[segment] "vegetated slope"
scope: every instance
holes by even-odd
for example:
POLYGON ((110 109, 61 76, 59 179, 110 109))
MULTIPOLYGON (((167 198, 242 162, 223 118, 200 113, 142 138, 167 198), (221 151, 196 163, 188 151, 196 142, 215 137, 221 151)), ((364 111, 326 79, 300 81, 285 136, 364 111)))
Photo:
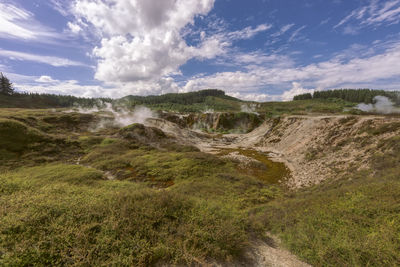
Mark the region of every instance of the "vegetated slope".
MULTIPOLYGON (((217 263, 228 266, 257 266, 256 258, 269 258, 268 253, 252 259, 252 253, 246 253, 250 247, 258 252, 271 253, 264 245, 276 246, 269 232, 279 236, 285 246, 308 263, 319 266, 368 265, 372 266, 395 265, 399 262, 399 204, 400 192, 399 171, 400 161, 399 118, 387 116, 285 116, 268 119, 251 133, 225 135, 194 132, 182 125, 160 119, 149 120, 147 125, 135 124, 122 128, 111 127, 92 131, 92 125, 101 121, 100 114, 82 114, 57 111, 2 109, 0 118, 3 122, 0 133, 8 133, 11 124, 29 142, 15 153, 11 144, 0 152, 0 265, 132 265, 143 266, 168 264, 183 265, 217 263), (195 146, 211 149, 241 147, 273 152, 277 159, 286 160, 293 173, 288 186, 307 186, 319 184, 294 191, 288 191, 285 185, 267 183, 251 172, 245 172, 238 162, 229 158, 200 152, 195 146), (250 246, 257 246, 261 239, 267 240, 258 249, 250 246)), ((9 134, 2 134, 6 144, 13 141, 9 134)))

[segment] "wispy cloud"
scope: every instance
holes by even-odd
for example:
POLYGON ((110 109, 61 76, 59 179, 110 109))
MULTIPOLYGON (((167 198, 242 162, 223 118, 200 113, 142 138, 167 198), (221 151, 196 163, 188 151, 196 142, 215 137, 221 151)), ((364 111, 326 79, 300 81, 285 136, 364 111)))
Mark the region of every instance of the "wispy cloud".
POLYGON ((324 25, 328 23, 331 19, 332 18, 328 18, 323 20, 320 22, 320 25, 324 25))
POLYGON ((86 64, 64 58, 49 56, 40 55, 14 51, 0 49, 0 56, 5 57, 10 60, 31 61, 46 64, 56 67, 77 66, 81 66, 88 67, 86 64))
POLYGON ((387 47, 383 52, 370 51, 369 47, 354 46, 351 50, 359 50, 360 57, 354 57, 354 53, 344 51, 329 60, 303 66, 294 63, 279 65, 275 63, 286 59, 282 56, 276 55, 264 55, 260 52, 251 54, 242 54, 233 60, 241 61, 244 66, 243 70, 220 72, 209 75, 199 75, 186 79, 180 83, 171 78, 163 78, 153 82, 124 83, 116 83, 105 87, 101 85, 82 85, 78 82, 73 80, 58 80, 46 75, 33 77, 9 75, 18 89, 27 91, 90 96, 102 96, 119 97, 129 94, 141 94, 175 92, 183 92, 199 90, 206 88, 219 88, 225 90, 228 94, 242 99, 262 101, 273 100, 289 100, 296 94, 329 88, 342 87, 373 87, 392 90, 400 88, 399 82, 395 78, 400 76, 400 41, 395 43, 381 44, 380 47, 387 47), (253 68, 245 68, 251 64, 253 68), (272 87, 274 93, 269 93, 272 87))
POLYGON ((62 15, 66 17, 70 15, 69 8, 70 8, 69 4, 72 4, 68 2, 70 1, 54 0, 49 0, 48 3, 49 6, 58 12, 62 15))
POLYGON ((282 26, 280 30, 277 32, 271 35, 271 36, 275 38, 276 37, 280 36, 284 34, 292 28, 295 24, 289 24, 282 26))
POLYGON ((301 31, 305 29, 306 27, 307 26, 303 26, 299 28, 293 32, 288 41, 291 42, 297 39, 301 31))
POLYGON ((56 38, 60 37, 58 33, 48 27, 41 24, 35 19, 34 14, 18 6, 6 3, 0 3, 0 38, 13 38, 25 40, 34 40, 44 42, 56 38))
POLYGON ((400 0, 383 1, 371 0, 368 5, 363 6, 358 8, 354 10, 333 27, 336 29, 340 27, 344 27, 344 34, 354 34, 360 29, 364 27, 372 26, 377 27, 377 26, 397 24, 400 22, 400 0), (346 25, 351 24, 353 25, 346 25))
POLYGON ((303 66, 294 65, 282 66, 257 66, 251 69, 232 72, 222 72, 213 74, 208 76, 198 77, 189 80, 184 87, 186 91, 197 90, 203 88, 220 88, 232 93, 239 92, 243 95, 268 90, 272 88, 281 89, 293 87, 291 91, 282 96, 281 99, 289 99, 292 95, 302 91, 307 92, 307 90, 332 88, 346 86, 359 88, 365 86, 372 87, 376 86, 383 89, 397 89, 398 83, 396 79, 400 74, 400 41, 396 43, 388 44, 386 50, 380 53, 372 52, 360 57, 354 57, 347 55, 347 51, 329 60, 303 66), (305 89, 298 83, 301 83, 311 89, 305 89))
POLYGON ((266 24, 261 24, 254 28, 250 27, 247 27, 241 30, 237 31, 230 32, 226 34, 229 39, 232 40, 248 39, 252 38, 259 33, 265 31, 270 30, 268 29, 272 28, 272 25, 266 24))

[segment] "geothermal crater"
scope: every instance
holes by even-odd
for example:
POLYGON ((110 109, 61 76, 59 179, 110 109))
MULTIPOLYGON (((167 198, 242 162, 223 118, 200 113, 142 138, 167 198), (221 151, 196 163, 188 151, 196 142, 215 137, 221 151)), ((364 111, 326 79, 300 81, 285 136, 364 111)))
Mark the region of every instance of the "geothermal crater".
POLYGON ((370 159, 367 152, 376 147, 380 140, 395 135, 395 131, 384 135, 377 134, 366 139, 365 129, 369 127, 382 127, 400 122, 399 117, 375 116, 321 115, 286 116, 270 118, 253 113, 242 113, 236 114, 224 113, 186 114, 164 113, 159 114, 158 118, 147 118, 144 122, 145 126, 158 128, 178 143, 197 147, 200 151, 213 154, 239 162, 240 171, 250 173, 263 180, 273 183, 283 183, 292 189, 318 184, 323 181, 330 178, 340 178, 340 171, 344 170, 353 165, 358 169, 362 169, 366 166, 370 159))

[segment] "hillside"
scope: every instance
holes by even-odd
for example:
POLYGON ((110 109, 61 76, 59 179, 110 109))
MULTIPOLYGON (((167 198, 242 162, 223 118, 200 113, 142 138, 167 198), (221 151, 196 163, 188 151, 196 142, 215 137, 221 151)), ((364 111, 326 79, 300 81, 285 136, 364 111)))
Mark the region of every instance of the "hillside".
POLYGON ((172 93, 155 96, 127 96, 120 99, 116 100, 116 104, 123 104, 132 107, 138 105, 142 105, 150 107, 154 109, 163 110, 168 110, 180 112, 202 112, 207 110, 224 111, 240 111, 240 103, 244 101, 226 95, 224 91, 213 89, 208 89, 195 92, 181 93, 172 93))
POLYGON ((314 99, 285 102, 256 103, 239 101, 222 95, 188 94, 177 100, 150 97, 138 106, 132 107, 119 105, 114 108, 42 109, 0 108, 0 241, 0 266, 57 265, 203 266, 207 265, 234 266, 327 266, 395 266, 400 260, 399 248, 400 221, 398 216, 400 192, 399 172, 400 158, 400 117, 395 114, 362 115, 362 111, 350 110, 356 104, 336 99, 314 99), (174 108, 162 110, 159 105, 177 105, 181 108, 195 106, 204 108, 204 103, 230 103, 232 111, 209 112, 177 112, 174 108), (155 107, 151 111, 145 105, 155 107))

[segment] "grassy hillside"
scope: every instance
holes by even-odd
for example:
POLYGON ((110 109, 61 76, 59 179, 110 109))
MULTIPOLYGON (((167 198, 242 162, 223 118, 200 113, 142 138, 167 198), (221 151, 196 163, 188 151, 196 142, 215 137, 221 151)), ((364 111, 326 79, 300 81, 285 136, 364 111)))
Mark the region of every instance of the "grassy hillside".
POLYGON ((172 142, 162 134, 136 125, 121 129, 108 129, 94 133, 89 132, 81 121, 89 119, 83 114, 66 113, 35 110, 0 110, 1 141, 11 146, 2 147, 0 170, 0 264, 7 266, 42 265, 125 265, 146 266, 165 263, 186 265, 202 263, 211 260, 230 262, 240 258, 252 232, 247 214, 249 209, 269 201, 280 194, 280 189, 273 185, 268 185, 245 173, 237 172, 236 163, 199 152, 196 148, 183 146, 172 142), (16 136, 8 134, 10 128, 17 132, 16 136), (11 144, 20 143, 21 138, 25 141, 16 147, 11 144), (64 116, 72 116, 68 121, 64 116), (157 149, 153 146, 157 139, 157 149))
POLYGON ((308 100, 302 100, 283 102, 267 102, 259 104, 256 110, 261 113, 265 112, 266 114, 273 115, 281 115, 285 114, 300 115, 304 115, 312 113, 327 114, 337 114, 346 113, 353 112, 351 113, 358 112, 351 109, 357 104, 338 99, 312 99, 308 100))

